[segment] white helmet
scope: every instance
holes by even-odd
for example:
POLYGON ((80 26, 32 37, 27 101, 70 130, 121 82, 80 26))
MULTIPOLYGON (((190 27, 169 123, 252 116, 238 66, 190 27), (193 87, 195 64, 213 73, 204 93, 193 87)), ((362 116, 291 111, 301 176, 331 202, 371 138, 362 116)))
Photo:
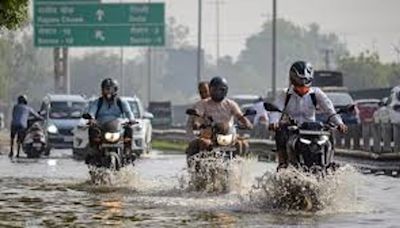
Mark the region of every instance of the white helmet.
POLYGON ((307 86, 307 87, 311 86, 311 85, 313 78, 313 68, 311 64, 307 62, 303 61, 298 61, 294 63, 293 63, 290 69, 289 75, 291 83, 296 86, 307 86))

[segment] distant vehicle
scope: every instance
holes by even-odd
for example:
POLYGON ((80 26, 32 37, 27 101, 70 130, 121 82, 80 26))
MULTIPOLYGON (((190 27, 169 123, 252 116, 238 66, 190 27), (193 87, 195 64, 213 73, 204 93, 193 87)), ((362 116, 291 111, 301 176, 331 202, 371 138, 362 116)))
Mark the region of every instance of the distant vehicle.
MULTIPOLYGON (((333 104, 336 110, 342 109, 348 106, 353 105, 355 104, 353 100, 353 99, 348 92, 342 91, 337 91, 327 90, 329 91, 324 90, 324 91, 328 97, 329 97, 333 104)), ((358 124, 359 122, 358 110, 355 106, 354 111, 350 112, 344 112, 340 114, 345 124, 358 124)), ((327 118, 328 118, 327 115, 317 111, 317 115, 316 116, 317 120, 322 122, 326 122, 327 118)))
POLYGON ((315 71, 314 74, 313 86, 322 87, 342 87, 343 85, 343 76, 342 72, 337 71, 319 70, 320 71, 315 71))
POLYGON ((78 125, 80 119, 87 104, 86 100, 82 96, 78 95, 55 95, 51 94, 44 97, 42 103, 40 113, 45 119, 44 125, 47 132, 47 137, 49 148, 62 149, 72 148, 73 144, 73 135, 72 131, 74 127, 78 125))
POLYGON ((152 120, 152 124, 154 127, 161 128, 169 128, 172 124, 173 120, 172 111, 172 105, 170 101, 166 101, 168 102, 150 102, 149 104, 148 111, 154 115, 154 117, 152 120))
POLYGON ((234 95, 229 98, 233 100, 240 106, 247 104, 253 104, 257 102, 260 98, 261 97, 257 95, 253 95, 249 94, 250 95, 234 95))
MULTIPOLYGON (((121 97, 121 99, 126 100, 129 104, 137 122, 139 122, 133 126, 133 131, 134 131, 132 148, 135 153, 139 155, 145 153, 149 152, 151 149, 152 131, 152 127, 151 120, 154 116, 150 113, 145 111, 143 105, 138 97, 121 97)), ((87 147, 89 143, 88 135, 88 131, 87 120, 81 118, 79 124, 74 128, 73 133, 74 137, 73 142, 73 153, 75 157, 79 158, 83 158, 86 152, 87 147)), ((89 101, 89 105, 95 100, 93 99, 89 101)))
POLYGON ((380 102, 382 102, 378 99, 361 99, 355 101, 356 106, 359 111, 359 113, 360 121, 364 123, 373 122, 374 122, 374 114, 380 107, 380 102))
MULTIPOLYGON (((251 109, 255 109, 253 108, 254 104, 252 103, 247 103, 249 104, 244 104, 240 106, 240 108, 243 114, 244 112, 245 114, 246 110, 251 109)), ((256 114, 252 115, 248 115, 247 118, 247 120, 248 118, 250 122, 254 124, 254 119, 256 115, 256 114)))
POLYGON ((393 88, 389 97, 382 99, 381 104, 380 102, 381 107, 374 113, 374 122, 377 123, 400 123, 400 87, 397 87, 393 88))

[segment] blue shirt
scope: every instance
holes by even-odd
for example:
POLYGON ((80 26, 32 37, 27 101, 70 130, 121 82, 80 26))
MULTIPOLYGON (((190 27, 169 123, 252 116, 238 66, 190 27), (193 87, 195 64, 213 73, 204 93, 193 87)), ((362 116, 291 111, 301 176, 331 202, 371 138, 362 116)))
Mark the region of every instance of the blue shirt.
MULTIPOLYGON (((97 121, 99 124, 103 124, 116 119, 121 118, 126 118, 130 120, 134 120, 134 116, 129 105, 127 101, 125 101, 119 98, 117 98, 113 100, 115 101, 109 102, 104 99, 102 104, 98 112, 97 121), (117 103, 117 99, 121 100, 122 113, 120 108, 117 103)), ((94 117, 95 117, 97 112, 98 106, 99 98, 92 102, 91 103, 89 107, 88 113, 94 117)))
POLYGON ((12 120, 12 126, 27 128, 28 124, 28 119, 30 115, 31 115, 39 119, 43 119, 42 118, 34 109, 27 105, 23 104, 18 104, 13 107, 12 120))

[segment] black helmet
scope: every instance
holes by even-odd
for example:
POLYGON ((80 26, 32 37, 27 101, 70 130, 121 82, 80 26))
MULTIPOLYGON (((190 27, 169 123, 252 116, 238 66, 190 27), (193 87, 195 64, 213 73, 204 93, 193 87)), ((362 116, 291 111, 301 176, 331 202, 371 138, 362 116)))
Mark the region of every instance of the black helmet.
POLYGON ((27 104, 28 103, 27 98, 27 96, 25 95, 20 95, 19 97, 18 95, 17 101, 18 99, 18 104, 27 104))
POLYGON ((114 88, 114 91, 117 92, 118 90, 118 82, 115 80, 111 78, 107 78, 103 80, 101 84, 101 88, 103 89, 108 88, 114 88))
POLYGON ((289 75, 291 83, 296 86, 311 86, 311 85, 313 78, 313 68, 311 64, 307 62, 303 61, 298 61, 294 63, 293 63, 290 69, 289 75))
POLYGON ((215 101, 216 102, 221 102, 227 95, 229 86, 228 88, 228 84, 227 81, 225 78, 219 77, 218 76, 211 79, 209 85, 210 89, 210 93, 211 99, 215 101))

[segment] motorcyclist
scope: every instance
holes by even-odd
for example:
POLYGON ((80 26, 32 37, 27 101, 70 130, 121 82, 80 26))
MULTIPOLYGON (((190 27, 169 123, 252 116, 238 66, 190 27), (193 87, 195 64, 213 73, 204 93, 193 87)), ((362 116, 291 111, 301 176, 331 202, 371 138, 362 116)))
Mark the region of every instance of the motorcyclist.
MULTIPOLYGON (((210 96, 209 88, 209 84, 207 81, 203 81, 198 84, 198 92, 201 99, 193 105, 193 109, 197 109, 201 102, 209 98, 210 96)), ((200 120, 194 116, 189 116, 187 122, 186 126, 186 130, 188 137, 190 141, 194 140, 196 137, 193 131, 199 127, 194 125, 196 124, 194 123, 198 123, 202 120, 200 120)))
MULTIPOLYGON (((117 93, 118 91, 118 82, 111 78, 105 78, 101 83, 101 90, 102 96, 97 99, 91 103, 89 107, 88 112, 94 119, 89 120, 90 124, 89 131, 89 141, 91 149, 94 149, 87 155, 86 162, 92 158, 93 158, 93 154, 99 143, 94 140, 99 137, 100 133, 94 123, 101 125, 119 118, 126 118, 130 123, 134 123, 134 116, 128 103, 120 98, 117 93)), ((130 140, 125 140, 125 153, 129 153, 133 156, 131 147, 132 141, 133 131, 131 125, 126 125, 124 129, 124 139, 132 139, 130 140)))
MULTIPOLYGON (((313 76, 313 69, 310 63, 303 61, 298 61, 293 63, 290 69, 289 74, 290 86, 285 94, 278 96, 275 103, 277 107, 300 124, 307 122, 315 121, 315 115, 317 107, 330 116, 332 116, 331 121, 336 125, 338 130, 343 133, 347 132, 348 128, 343 122, 340 115, 335 115, 336 113, 335 109, 331 101, 321 89, 316 87, 311 87, 313 76)), ((276 142, 279 164, 278 169, 288 166, 288 157, 286 143, 288 140, 288 131, 285 119, 286 115, 272 111, 270 114, 270 129, 276 131, 276 142)))
POLYGON ((16 157, 19 157, 20 147, 20 143, 22 143, 25 137, 26 131, 28 127, 28 120, 29 116, 32 116, 38 119, 43 120, 43 119, 32 107, 28 106, 27 96, 25 95, 20 95, 17 99, 17 103, 13 108, 12 114, 11 129, 11 137, 10 150, 9 157, 13 157, 14 152, 13 154, 14 142, 15 136, 17 136, 18 146, 17 153, 16 157))
MULTIPOLYGON (((233 125, 234 118, 237 118, 241 124, 247 128, 251 129, 253 127, 249 120, 244 116, 236 102, 230 99, 226 98, 228 91, 228 84, 225 78, 219 77, 215 77, 210 80, 209 86, 210 90, 210 98, 204 100, 200 102, 197 106, 197 111, 200 116, 207 116, 212 117, 213 121, 222 125, 226 126, 233 125)), ((198 138, 190 142, 188 147, 186 151, 188 157, 192 156, 196 154, 201 150, 210 150, 212 147, 212 143, 211 139, 202 138, 198 138)), ((241 141, 237 141, 236 146, 240 154, 244 150, 244 146, 241 141)))

